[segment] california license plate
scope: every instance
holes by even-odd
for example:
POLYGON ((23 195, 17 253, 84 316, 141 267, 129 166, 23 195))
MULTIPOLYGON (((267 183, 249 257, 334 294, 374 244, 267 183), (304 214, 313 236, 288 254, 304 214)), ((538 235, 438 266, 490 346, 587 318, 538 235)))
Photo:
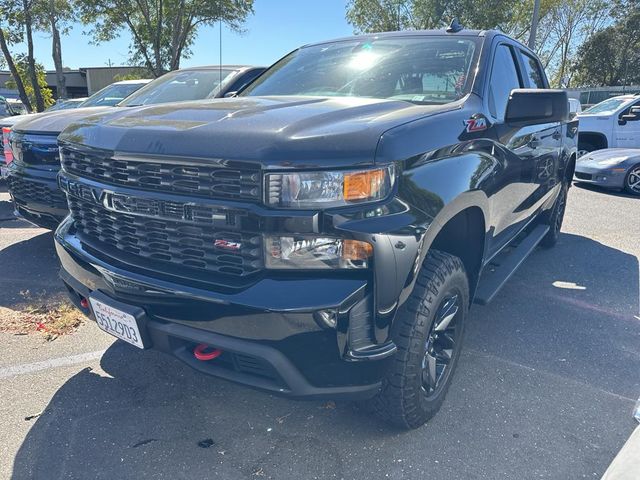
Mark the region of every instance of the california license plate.
POLYGON ((91 297, 89 299, 98 325, 102 330, 137 347, 143 349, 144 347, 137 322, 134 316, 107 304, 95 298, 91 297))

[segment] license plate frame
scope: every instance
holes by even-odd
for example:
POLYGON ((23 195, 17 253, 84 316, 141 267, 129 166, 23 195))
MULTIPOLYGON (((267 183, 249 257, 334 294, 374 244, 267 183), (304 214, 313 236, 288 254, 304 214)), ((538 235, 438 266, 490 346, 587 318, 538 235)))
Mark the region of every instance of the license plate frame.
POLYGON ((149 342, 147 337, 146 326, 145 312, 140 308, 119 302, 108 297, 100 292, 94 292, 89 295, 89 301, 94 318, 99 328, 105 332, 138 348, 145 349, 149 347, 149 342))

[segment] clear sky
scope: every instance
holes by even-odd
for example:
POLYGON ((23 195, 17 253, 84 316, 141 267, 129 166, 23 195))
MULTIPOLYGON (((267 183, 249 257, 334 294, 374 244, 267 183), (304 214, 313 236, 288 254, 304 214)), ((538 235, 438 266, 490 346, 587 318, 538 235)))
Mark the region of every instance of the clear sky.
MULTIPOLYGON (((249 18, 245 25, 247 32, 240 35, 223 28, 223 63, 268 65, 295 48, 306 43, 350 35, 354 32, 345 19, 346 0, 255 0, 254 15, 249 18)), ((76 24, 69 35, 62 39, 63 64, 71 68, 98 66, 106 66, 110 59, 113 65, 127 64, 129 37, 125 29, 119 39, 96 46, 89 44, 90 38, 82 33, 88 27, 76 24)), ((219 63, 219 32, 217 26, 201 28, 192 49, 194 56, 181 62, 182 67, 219 63)), ((46 34, 37 34, 35 40, 35 58, 48 69, 53 69, 53 62, 51 58, 51 40, 46 34)))

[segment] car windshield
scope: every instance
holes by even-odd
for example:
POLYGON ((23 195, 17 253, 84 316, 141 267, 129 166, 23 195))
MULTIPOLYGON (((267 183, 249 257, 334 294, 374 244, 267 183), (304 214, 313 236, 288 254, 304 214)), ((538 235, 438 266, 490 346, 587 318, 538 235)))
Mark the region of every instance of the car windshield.
POLYGON ((7 116, 12 115, 12 113, 6 103, 2 101, 0 101, 0 116, 7 116))
POLYGON ((221 87, 227 84, 234 76, 237 70, 221 69, 211 69, 176 71, 168 73, 148 84, 122 102, 119 106, 134 106, 194 100, 198 100, 215 97, 221 87))
POLYGON ((60 110, 73 109, 78 107, 82 102, 80 102, 72 100, 69 100, 65 101, 60 101, 52 106, 46 109, 46 111, 56 111, 60 110))
POLYGON ((630 101, 629 99, 619 99, 613 98, 604 101, 593 106, 585 110, 582 114, 612 114, 616 112, 622 105, 630 101))
POLYGON ((113 106, 121 102, 125 98, 142 87, 146 83, 128 83, 126 84, 112 84, 95 93, 80 105, 80 107, 107 106, 113 106))
POLYGON ((419 104, 443 104, 457 100, 470 91, 479 42, 478 37, 437 37, 418 36, 376 40, 372 39, 341 41, 301 48, 279 61, 240 95, 253 96, 292 95, 334 97, 358 97, 403 100, 419 104))

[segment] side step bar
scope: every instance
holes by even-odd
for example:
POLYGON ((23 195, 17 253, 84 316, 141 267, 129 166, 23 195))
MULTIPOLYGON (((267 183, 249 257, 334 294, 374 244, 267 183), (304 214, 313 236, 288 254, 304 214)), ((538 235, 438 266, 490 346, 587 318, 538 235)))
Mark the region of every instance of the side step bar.
POLYGON ((549 225, 538 225, 525 236, 518 236, 513 243, 506 247, 500 254, 484 267, 474 299, 474 303, 485 305, 489 303, 496 295, 516 270, 533 251, 549 230, 549 225))

